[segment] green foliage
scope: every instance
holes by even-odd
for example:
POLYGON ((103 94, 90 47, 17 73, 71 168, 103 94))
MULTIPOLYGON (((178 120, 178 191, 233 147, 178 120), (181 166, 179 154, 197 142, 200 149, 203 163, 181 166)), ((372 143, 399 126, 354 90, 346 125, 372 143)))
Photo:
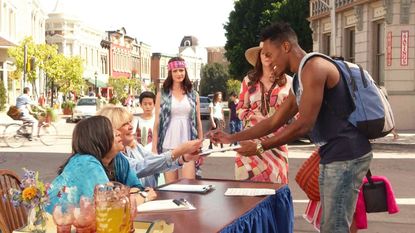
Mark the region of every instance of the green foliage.
POLYGON ((227 95, 229 98, 229 95, 233 92, 238 95, 240 92, 241 85, 241 81, 233 79, 229 79, 226 84, 227 90, 227 95))
POLYGON ((15 46, 7 50, 10 57, 14 58, 17 69, 11 75, 12 78, 17 79, 21 77, 24 65, 24 47, 26 44, 27 50, 27 62, 28 64, 33 56, 34 60, 33 66, 27 73, 27 78, 28 82, 34 83, 38 76, 36 67, 38 67, 46 73, 49 82, 53 81, 59 88, 60 91, 66 93, 72 90, 79 92, 84 82, 82 77, 83 73, 83 67, 81 58, 76 56, 74 57, 66 57, 62 54, 58 53, 56 45, 40 44, 34 44, 32 37, 28 37, 23 39, 19 46, 15 46))
POLYGON ((46 110, 46 116, 49 116, 52 122, 56 122, 57 120, 57 115, 53 108, 49 107, 47 107, 46 110))
POLYGON ((109 80, 109 86, 113 87, 114 92, 118 99, 119 100, 127 97, 128 96, 128 92, 127 91, 131 82, 130 79, 129 79, 125 77, 120 77, 116 78, 114 77, 110 77, 109 80))
POLYGON ((141 93, 141 82, 138 78, 134 78, 134 75, 133 78, 130 79, 130 81, 129 85, 132 92, 133 93, 141 93))
POLYGON ((201 75, 201 81, 200 85, 201 95, 206 95, 211 94, 215 92, 220 91, 225 95, 227 90, 226 89, 226 83, 229 78, 229 75, 227 71, 223 65, 218 63, 214 63, 212 64, 208 64, 203 67, 202 66, 201 75))
POLYGON ((62 110, 63 109, 68 108, 72 110, 73 110, 75 106, 75 102, 71 100, 66 100, 68 101, 64 101, 61 105, 62 110))
POLYGON ((245 75, 252 67, 246 60, 244 54, 246 49, 251 47, 258 46, 260 38, 259 37, 261 30, 266 26, 270 24, 273 15, 272 8, 273 10, 272 4, 276 0, 263 0, 259 1, 253 0, 240 0, 235 2, 234 10, 230 14, 228 23, 224 25, 225 33, 227 40, 225 47, 226 51, 225 55, 228 61, 230 61, 229 71, 230 75, 240 80, 242 80, 245 75))
POLYGON ((278 21, 282 21, 289 22, 291 26, 297 34, 299 43, 302 48, 307 52, 311 52, 313 48, 312 39, 312 32, 307 19, 309 16, 309 2, 302 0, 282 0, 284 1, 274 3, 273 6, 275 9, 276 14, 274 14, 272 20, 273 22, 278 21))
POLYGON ((150 91, 154 93, 156 93, 156 86, 153 82, 151 83, 147 86, 149 90, 150 91))
POLYGON ((7 102, 6 90, 4 86, 4 84, 2 80, 0 78, 0 111, 4 111, 5 110, 6 100, 7 102))
POLYGON ((253 0, 240 0, 235 2, 234 10, 229 14, 229 22, 224 25, 225 33, 227 40, 225 47, 226 51, 225 56, 230 63, 229 70, 230 75, 241 81, 245 75, 252 67, 246 60, 244 54, 247 48, 258 46, 260 40, 260 32, 267 26, 276 21, 282 21, 289 22, 298 35, 300 45, 308 52, 312 50, 312 44, 311 31, 307 19, 309 16, 309 1, 299 0, 263 0, 259 1, 253 0))

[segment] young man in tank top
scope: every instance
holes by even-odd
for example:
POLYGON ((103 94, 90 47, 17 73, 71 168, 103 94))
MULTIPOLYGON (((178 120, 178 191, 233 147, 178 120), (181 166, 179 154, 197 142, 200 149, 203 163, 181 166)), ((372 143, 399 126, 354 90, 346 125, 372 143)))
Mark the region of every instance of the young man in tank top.
POLYGON ((276 113, 269 118, 246 130, 232 135, 221 132, 213 132, 211 137, 218 142, 229 143, 258 138, 272 132, 286 123, 298 112, 299 117, 278 134, 273 137, 258 143, 251 141, 241 142, 242 147, 237 152, 243 155, 249 155, 261 152, 290 142, 308 133, 314 143, 320 146, 320 174, 319 178, 321 201, 323 205, 323 212, 321 222, 321 233, 348 232, 353 219, 359 188, 372 160, 372 150, 368 139, 344 118, 341 118, 335 114, 336 108, 348 106, 351 100, 346 95, 346 87, 341 80, 341 76, 335 65, 320 57, 313 57, 308 60, 306 52, 299 46, 296 34, 287 23, 275 23, 266 28, 262 33, 260 40, 264 42, 263 49, 264 54, 271 58, 274 75, 278 76, 283 73, 297 73, 296 77, 293 82, 297 82, 297 86, 284 102, 276 113), (300 64, 304 64, 299 74, 300 64))

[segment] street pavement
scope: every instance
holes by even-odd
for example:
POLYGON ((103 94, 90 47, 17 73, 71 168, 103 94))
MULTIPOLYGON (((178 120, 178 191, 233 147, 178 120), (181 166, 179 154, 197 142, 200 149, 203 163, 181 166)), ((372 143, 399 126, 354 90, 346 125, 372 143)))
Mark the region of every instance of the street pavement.
MULTIPOLYGON (((384 233, 388 232, 405 233, 415 232, 415 223, 414 219, 415 213, 415 177, 413 172, 415 165, 415 132, 399 132, 400 138, 394 141, 392 135, 373 141, 374 157, 371 167, 373 175, 384 175, 391 181, 400 209, 400 213, 393 215, 382 213, 368 214, 369 229, 358 232, 374 232, 384 233)), ((59 139, 55 145, 45 146, 38 141, 27 142, 22 148, 8 148, 0 139, 0 169, 11 169, 22 175, 22 167, 39 171, 42 179, 49 182, 56 176, 56 170, 71 153, 71 136, 75 123, 66 123, 67 116, 61 116, 56 125, 58 129, 59 139)), ((289 159, 290 167, 289 178, 290 182, 289 186, 293 196, 295 216, 295 227, 294 232, 315 232, 314 228, 301 217, 306 207, 307 199, 294 180, 295 174, 299 167, 315 147, 307 142, 300 141, 289 145, 289 159)), ((235 152, 231 151, 223 153, 215 153, 208 156, 202 168, 204 178, 234 179, 233 173, 235 152)), ((0 112, 0 132, 2 132, 4 125, 13 121, 4 114, 0 112)), ((204 133, 209 127, 208 121, 203 121, 204 133)), ((204 147, 208 146, 209 142, 205 140, 204 147)))

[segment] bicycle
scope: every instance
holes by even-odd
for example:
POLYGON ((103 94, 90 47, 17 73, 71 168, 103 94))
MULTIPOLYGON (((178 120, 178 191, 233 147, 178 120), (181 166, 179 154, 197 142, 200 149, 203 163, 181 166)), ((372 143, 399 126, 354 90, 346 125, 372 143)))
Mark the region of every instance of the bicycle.
POLYGON ((24 120, 23 123, 14 123, 8 124, 5 128, 3 133, 5 142, 9 147, 16 148, 23 146, 23 145, 26 140, 31 141, 31 139, 39 139, 44 145, 48 146, 52 145, 56 142, 57 138, 57 128, 51 123, 46 122, 45 120, 39 119, 38 131, 37 135, 32 137, 33 124, 24 120))

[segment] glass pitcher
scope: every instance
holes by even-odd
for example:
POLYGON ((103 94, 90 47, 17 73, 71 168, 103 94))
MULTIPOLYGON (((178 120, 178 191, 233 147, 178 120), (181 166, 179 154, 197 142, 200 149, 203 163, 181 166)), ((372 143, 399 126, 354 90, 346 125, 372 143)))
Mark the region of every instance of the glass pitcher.
POLYGON ((131 226, 131 219, 129 193, 129 187, 126 186, 118 182, 109 182, 106 184, 101 184, 96 186, 94 191, 94 195, 96 214, 96 233, 129 233, 131 226))

